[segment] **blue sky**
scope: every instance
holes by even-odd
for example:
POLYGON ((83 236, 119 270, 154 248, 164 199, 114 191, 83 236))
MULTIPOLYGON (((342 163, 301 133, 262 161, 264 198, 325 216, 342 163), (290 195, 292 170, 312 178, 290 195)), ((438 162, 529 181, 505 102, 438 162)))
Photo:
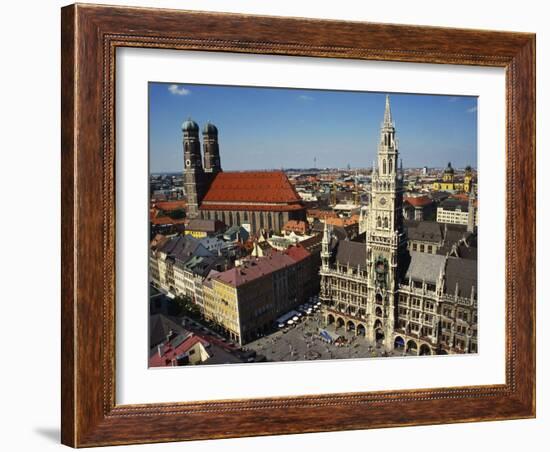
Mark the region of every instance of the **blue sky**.
MULTIPOLYGON (((316 156, 317 167, 369 167, 375 157, 384 110, 386 93, 246 87, 158 83, 150 82, 149 87, 149 143, 151 172, 174 172, 182 170, 183 164, 181 123, 189 117, 202 126, 208 119, 218 127, 222 168, 226 170, 270 169, 313 167, 316 156)), ((469 165, 477 168, 477 97, 443 96, 389 93, 392 111, 404 167, 444 167, 450 160, 456 169, 469 165)))

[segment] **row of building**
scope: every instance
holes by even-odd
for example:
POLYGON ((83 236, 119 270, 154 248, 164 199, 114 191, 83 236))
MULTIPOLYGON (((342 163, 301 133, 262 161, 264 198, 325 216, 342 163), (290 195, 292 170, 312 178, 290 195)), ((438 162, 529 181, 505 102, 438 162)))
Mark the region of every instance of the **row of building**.
POLYGON ((271 329, 275 318, 291 309, 319 291, 319 275, 320 237, 313 237, 297 245, 291 245, 282 251, 269 247, 263 247, 264 252, 237 258, 210 251, 204 243, 208 238, 200 240, 190 234, 165 238, 151 247, 149 263, 151 285, 172 295, 189 297, 199 308, 204 318, 217 324, 231 340, 242 344, 271 329))

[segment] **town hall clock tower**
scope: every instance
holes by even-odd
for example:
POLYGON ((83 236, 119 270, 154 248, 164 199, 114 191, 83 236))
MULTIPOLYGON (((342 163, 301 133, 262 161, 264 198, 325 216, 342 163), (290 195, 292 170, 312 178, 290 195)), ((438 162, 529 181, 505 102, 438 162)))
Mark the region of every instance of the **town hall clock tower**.
POLYGON ((387 351, 393 348, 393 334, 396 316, 398 283, 402 276, 399 272, 400 263, 406 256, 406 241, 402 222, 403 178, 402 169, 398 169, 399 154, 394 125, 391 113, 389 96, 386 96, 385 110, 377 156, 377 165, 373 165, 371 197, 366 234, 368 285, 369 298, 368 303, 368 324, 367 333, 372 341, 383 342, 387 351))

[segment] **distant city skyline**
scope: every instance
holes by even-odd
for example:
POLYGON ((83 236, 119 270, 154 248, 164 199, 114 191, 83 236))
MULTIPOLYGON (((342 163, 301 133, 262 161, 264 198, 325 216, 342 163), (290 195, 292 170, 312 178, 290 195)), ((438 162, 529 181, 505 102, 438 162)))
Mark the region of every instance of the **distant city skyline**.
POLYGON ((381 122, 383 118, 385 94, 389 94, 404 168, 424 167, 441 168, 451 162, 456 169, 469 165, 477 169, 477 98, 473 96, 459 96, 318 90, 162 83, 150 82, 149 87, 149 153, 151 173, 180 172, 183 168, 183 157, 181 123, 190 117, 201 126, 209 120, 218 127, 222 168, 229 170, 275 169, 286 168, 364 168, 370 167, 376 155, 381 122))

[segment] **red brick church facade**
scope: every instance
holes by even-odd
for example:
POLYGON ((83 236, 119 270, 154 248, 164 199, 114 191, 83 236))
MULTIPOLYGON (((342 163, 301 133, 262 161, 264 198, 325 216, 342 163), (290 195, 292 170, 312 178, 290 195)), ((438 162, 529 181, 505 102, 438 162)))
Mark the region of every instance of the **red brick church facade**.
POLYGON ((226 172, 222 171, 218 143, 218 129, 209 122, 202 128, 204 157, 201 154, 198 124, 189 119, 182 124, 184 156, 184 181, 188 204, 188 215, 192 218, 210 219, 223 221, 227 226, 248 224, 252 233, 262 229, 270 231, 280 231, 288 220, 306 220, 305 207, 301 199, 283 171, 258 171, 226 172))

